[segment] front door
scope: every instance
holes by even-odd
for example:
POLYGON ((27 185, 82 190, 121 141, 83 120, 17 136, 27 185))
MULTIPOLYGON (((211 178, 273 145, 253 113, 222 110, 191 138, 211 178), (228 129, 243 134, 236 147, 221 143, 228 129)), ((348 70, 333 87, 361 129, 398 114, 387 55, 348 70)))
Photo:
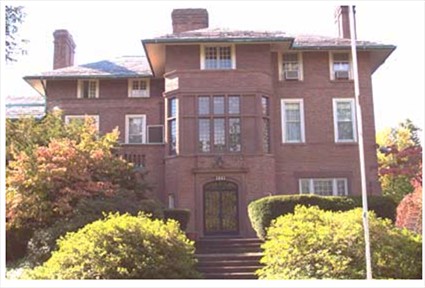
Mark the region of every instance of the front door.
POLYGON ((205 235, 227 235, 238 234, 239 229, 238 216, 238 187, 235 183, 227 181, 216 181, 206 184, 204 187, 204 231, 205 235))

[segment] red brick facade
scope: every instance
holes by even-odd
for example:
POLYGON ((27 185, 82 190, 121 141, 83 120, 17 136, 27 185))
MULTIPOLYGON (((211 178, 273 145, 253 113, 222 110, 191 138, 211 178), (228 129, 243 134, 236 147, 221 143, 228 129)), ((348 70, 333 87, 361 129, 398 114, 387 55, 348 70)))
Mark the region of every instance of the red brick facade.
MULTIPOLYGON (((163 74, 150 77, 150 98, 128 98, 128 78, 99 78, 99 99, 77 99, 77 79, 47 80, 47 102, 49 110, 56 106, 60 107, 66 115, 100 115, 100 132, 104 133, 118 127, 121 132, 121 141, 124 142, 125 128, 125 116, 129 114, 145 114, 147 125, 164 124, 164 144, 154 144, 122 145, 122 151, 143 155, 144 163, 149 172, 148 179, 155 187, 153 194, 167 204, 172 197, 176 207, 191 209, 191 217, 188 230, 205 235, 206 205, 206 184, 217 181, 228 181, 237 185, 235 209, 237 216, 237 228, 235 234, 243 236, 254 235, 247 214, 247 206, 252 200, 274 194, 300 194, 300 178, 343 178, 347 180, 347 194, 361 194, 357 141, 349 143, 336 143, 333 106, 333 98, 354 99, 353 80, 330 80, 330 49, 311 49, 299 50, 302 56, 303 81, 280 80, 279 69, 281 53, 292 49, 284 45, 277 48, 272 42, 234 43, 235 69, 201 70, 202 43, 194 41, 185 45, 169 43, 164 47, 162 62, 158 58, 149 60, 153 66, 162 64, 163 74), (240 122, 241 152, 202 153, 198 148, 198 100, 199 95, 238 95, 240 99, 240 122), (303 99, 305 141, 301 143, 282 143, 282 99, 303 99), (170 99, 177 99, 177 154, 170 154, 170 144, 167 111, 170 99), (261 103, 263 97, 269 98, 270 152, 264 151, 263 144, 264 116, 261 103), (170 79, 174 79, 173 88, 166 88, 170 79)), ((380 194, 380 188, 377 178, 377 168, 371 75, 376 68, 373 52, 360 50, 358 54, 366 166, 368 194, 380 194)))

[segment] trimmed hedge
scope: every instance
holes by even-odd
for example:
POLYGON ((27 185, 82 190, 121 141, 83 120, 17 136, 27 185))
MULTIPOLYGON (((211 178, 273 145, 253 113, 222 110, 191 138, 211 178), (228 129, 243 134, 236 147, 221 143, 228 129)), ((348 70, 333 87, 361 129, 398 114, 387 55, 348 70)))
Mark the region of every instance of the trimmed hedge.
POLYGON ((164 218, 165 220, 169 219, 173 219, 177 221, 180 225, 180 228, 184 231, 186 231, 187 227, 190 217, 190 210, 188 209, 166 209, 162 212, 164 213, 164 218))
MULTIPOLYGON (((276 195, 262 198, 251 202, 248 206, 248 212, 251 223, 259 238, 265 239, 266 234, 266 230, 270 225, 271 221, 279 216, 294 212, 294 207, 297 205, 310 206, 318 206, 320 209, 328 211, 347 211, 362 206, 362 200, 361 196, 345 196, 347 197, 331 196, 303 195, 276 195)), ((385 218, 395 221, 396 213, 396 204, 391 198, 382 196, 368 196, 368 206, 369 210, 374 211, 378 217, 385 218)))
POLYGON ((175 220, 169 220, 165 222, 161 219, 152 219, 143 214, 132 216, 128 214, 121 215, 117 214, 110 214, 105 219, 96 221, 73 233, 69 233, 58 241, 58 250, 53 252, 51 258, 41 266, 25 272, 20 279, 186 279, 199 278, 199 273, 195 270, 196 261, 194 254, 195 248, 193 242, 187 239, 175 220))
MULTIPOLYGON (((309 207, 297 205, 293 214, 281 216, 274 220, 267 232, 267 239, 263 245, 264 255, 260 262, 265 265, 256 272, 260 279, 280 279, 284 280, 307 279, 365 279, 366 274, 365 261, 362 209, 358 208, 348 211, 342 212, 322 211, 317 206, 309 207)), ((422 237, 405 229, 398 229, 387 219, 377 218, 373 211, 369 215, 369 222, 373 279, 422 279, 422 237)))

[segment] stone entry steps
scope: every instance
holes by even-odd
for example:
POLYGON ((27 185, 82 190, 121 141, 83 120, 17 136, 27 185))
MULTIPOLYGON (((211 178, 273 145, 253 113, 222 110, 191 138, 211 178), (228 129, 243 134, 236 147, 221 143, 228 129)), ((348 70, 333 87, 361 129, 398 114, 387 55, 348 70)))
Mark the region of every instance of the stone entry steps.
POLYGON ((262 267, 259 261, 262 256, 262 251, 260 247, 262 241, 256 238, 202 238, 196 242, 196 256, 198 260, 197 270, 203 274, 205 279, 258 279, 254 272, 258 269, 262 267))

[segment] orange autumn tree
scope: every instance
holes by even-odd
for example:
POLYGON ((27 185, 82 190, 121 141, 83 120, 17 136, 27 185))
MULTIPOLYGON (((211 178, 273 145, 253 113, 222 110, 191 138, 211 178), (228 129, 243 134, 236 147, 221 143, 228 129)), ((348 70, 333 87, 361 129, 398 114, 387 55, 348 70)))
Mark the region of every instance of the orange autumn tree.
POLYGON ((391 197, 398 203, 408 194, 413 192, 415 187, 412 184, 412 180, 421 182, 422 162, 422 149, 418 133, 421 130, 408 119, 400 123, 397 127, 384 129, 377 134, 377 142, 379 149, 377 154, 379 169, 379 179, 381 183, 382 191, 383 195, 391 197))
POLYGON ((418 182, 413 179, 412 184, 415 188, 414 192, 409 194, 404 197, 400 203, 397 208, 396 227, 405 227, 422 235, 422 206, 422 182, 418 182))
MULTIPOLYGON (((66 127, 63 122, 59 121, 63 128, 58 128, 57 133, 46 144, 30 144, 33 146, 20 149, 10 149, 12 156, 7 168, 6 187, 6 206, 7 228, 24 228, 32 230, 50 225, 58 219, 71 216, 76 205, 80 199, 102 196, 106 197, 114 195, 122 188, 129 189, 137 189, 132 170, 132 165, 113 155, 112 148, 117 144, 118 136, 118 129, 99 138, 92 120, 88 117, 83 125, 73 125, 66 127), (59 136, 71 134, 75 137, 64 138, 59 136), (61 129, 67 130, 65 134, 61 129)), ((12 146, 15 139, 9 139, 12 146)), ((55 116, 60 118, 60 114, 55 116)))
MULTIPOLYGON (((405 227, 420 234, 422 233, 422 149, 417 132, 419 130, 411 121, 407 120, 400 124, 398 128, 393 130, 388 140, 387 145, 378 156, 380 160, 380 177, 383 184, 394 183, 391 196, 398 197, 400 203, 397 208, 396 227, 405 227), (399 185, 404 182, 409 185, 408 190, 403 191, 403 187, 408 185, 399 185)), ((384 193, 390 191, 389 184, 383 187, 384 193)))

